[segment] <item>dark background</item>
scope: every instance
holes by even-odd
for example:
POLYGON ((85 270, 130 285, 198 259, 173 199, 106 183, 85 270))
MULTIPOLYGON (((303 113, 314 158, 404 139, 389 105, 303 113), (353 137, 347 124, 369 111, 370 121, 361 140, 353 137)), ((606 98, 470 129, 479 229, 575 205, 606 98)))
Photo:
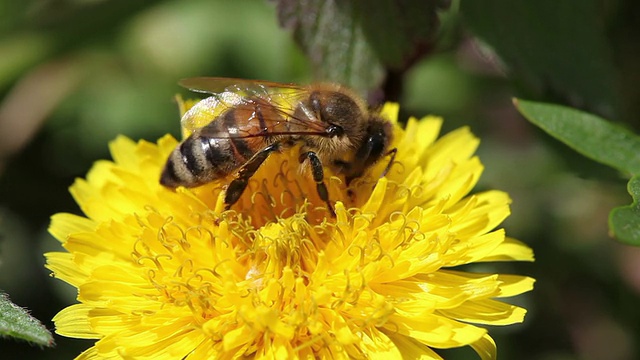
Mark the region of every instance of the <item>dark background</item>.
MULTIPOLYGON (((631 202, 625 190, 626 179, 615 171, 582 158, 526 122, 511 105, 513 95, 573 105, 638 129, 638 89, 640 49, 636 29, 640 17, 631 1, 588 1, 601 15, 569 37, 572 13, 559 5, 554 14, 564 16, 560 22, 541 15, 540 26, 527 26, 516 16, 530 13, 540 4, 541 12, 554 2, 515 1, 522 6, 512 9, 513 19, 501 13, 508 2, 490 1, 466 2, 453 2, 449 11, 440 14, 442 26, 434 49, 404 73, 400 99, 404 114, 418 116, 430 114, 445 116, 445 132, 467 124, 482 140, 479 154, 486 169, 477 190, 496 188, 509 192, 513 199, 512 215, 504 224, 510 236, 523 240, 534 249, 537 261, 532 264, 502 264, 498 270, 536 277, 535 290, 513 300, 530 310, 523 324, 490 330, 498 344, 500 359, 634 359, 640 357, 640 250, 619 244, 608 236, 607 218, 610 208, 631 202), (511 31, 531 32, 526 38, 510 43, 498 35, 511 31), (549 59, 566 59, 558 65, 549 59)), ((119 134, 153 141, 168 132, 179 136, 179 115, 173 96, 184 91, 175 84, 179 78, 204 75, 263 79, 284 82, 310 82, 315 71, 288 31, 279 27, 274 5, 263 1, 181 1, 63 0, 0 1, 0 289, 53 330, 52 316, 75 301, 75 289, 48 276, 42 253, 59 249, 58 243, 46 232, 50 215, 59 212, 80 212, 67 190, 75 178, 84 176, 94 161, 109 158, 108 143, 119 134)), ((57 347, 44 349, 10 339, 0 340, 2 358, 68 359, 90 346, 92 342, 56 337, 57 347)), ((449 358, 468 359, 471 349, 441 351, 449 358)))

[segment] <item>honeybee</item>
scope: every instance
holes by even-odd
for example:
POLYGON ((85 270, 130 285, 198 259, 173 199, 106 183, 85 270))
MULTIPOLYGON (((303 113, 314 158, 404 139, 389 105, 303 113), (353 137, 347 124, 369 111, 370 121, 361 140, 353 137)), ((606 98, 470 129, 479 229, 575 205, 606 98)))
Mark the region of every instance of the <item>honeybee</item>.
POLYGON ((354 179, 363 175, 366 170, 385 156, 391 155, 391 159, 383 175, 387 172, 395 156, 396 149, 388 150, 392 139, 392 125, 378 114, 369 110, 364 101, 351 90, 336 84, 314 84, 309 86, 242 79, 197 77, 182 80, 179 84, 193 91, 211 94, 208 98, 203 99, 183 115, 181 122, 184 134, 188 135, 169 156, 160 178, 160 183, 169 188, 194 187, 235 174, 226 189, 224 201, 227 210, 239 200, 250 179, 271 153, 278 152, 300 145, 299 161, 301 165, 308 163, 320 199, 325 202, 331 214, 335 215, 324 180, 323 164, 333 170, 335 174, 344 176, 347 185, 354 179))

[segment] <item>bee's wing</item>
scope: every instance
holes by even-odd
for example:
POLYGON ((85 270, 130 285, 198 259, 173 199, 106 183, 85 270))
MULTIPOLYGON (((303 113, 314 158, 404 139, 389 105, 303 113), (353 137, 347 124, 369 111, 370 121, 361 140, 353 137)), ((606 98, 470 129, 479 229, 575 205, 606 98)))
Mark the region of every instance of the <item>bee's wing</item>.
POLYGON ((215 77, 194 77, 180 80, 178 84, 192 91, 197 92, 215 94, 226 92, 234 92, 240 95, 249 96, 257 94, 264 94, 282 89, 304 90, 300 85, 289 83, 282 83, 260 80, 253 80, 233 78, 215 77))
POLYGON ((245 138, 268 137, 283 135, 296 135, 329 136, 329 132, 330 124, 305 116, 295 112, 295 108, 288 104, 276 103, 272 98, 268 101, 262 98, 243 98, 243 103, 234 110, 245 113, 235 116, 235 121, 231 127, 205 126, 200 129, 200 135, 212 138, 245 138), (254 110, 258 107, 261 109, 260 114, 254 110))
MULTIPOLYGON (((258 106, 264 110, 262 118, 258 119, 256 114, 237 119, 248 123, 236 123, 237 129, 250 129, 252 130, 231 135, 227 133, 212 133, 211 129, 203 129, 203 135, 211 137, 227 138, 231 136, 240 137, 251 137, 283 135, 313 135, 326 136, 329 124, 322 122, 313 116, 300 116, 295 113, 298 107, 303 106, 302 100, 309 96, 308 88, 297 85, 262 81, 227 78, 218 78, 200 77, 181 80, 179 84, 194 91, 213 94, 195 105, 183 116, 181 123, 186 135, 196 129, 203 128, 216 119, 227 110, 233 108, 246 107, 252 109, 258 106), (284 122, 297 129, 304 129, 295 132, 287 131, 284 122), (248 122, 257 123, 261 126, 249 126, 248 122)), ((305 115, 311 115, 312 111, 304 111, 305 115)))
POLYGON ((183 132, 183 136, 186 137, 195 130, 204 127, 219 117, 222 113, 230 108, 238 106, 243 103, 243 99, 240 95, 230 92, 223 92, 201 100, 184 113, 181 119, 181 127, 183 132))

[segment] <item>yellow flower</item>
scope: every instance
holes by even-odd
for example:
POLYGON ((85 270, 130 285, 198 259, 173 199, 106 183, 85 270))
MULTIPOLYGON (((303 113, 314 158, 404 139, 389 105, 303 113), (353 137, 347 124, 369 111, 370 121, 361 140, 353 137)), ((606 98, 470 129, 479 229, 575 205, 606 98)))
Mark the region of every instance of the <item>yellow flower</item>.
POLYGON ((482 172, 482 164, 473 154, 479 142, 465 127, 437 139, 441 124, 440 118, 410 119, 404 131, 396 124, 398 105, 386 105, 382 113, 393 122, 397 157, 387 176, 378 179, 389 161, 383 160, 348 190, 338 177, 327 178, 331 200, 335 202, 336 218, 328 216, 324 203, 317 196, 313 180, 301 173, 293 151, 274 155, 259 169, 242 198, 228 211, 223 211, 223 181, 196 188, 171 191, 157 183, 165 160, 178 141, 167 135, 156 144, 119 137, 110 145, 114 161, 98 161, 85 179, 78 179, 70 190, 87 217, 59 213, 53 216, 50 231, 68 251, 47 253, 47 266, 56 277, 78 288, 78 304, 63 309, 54 319, 58 335, 96 340, 95 345, 80 355, 80 359, 121 358, 152 359, 197 359, 249 357, 282 359, 289 358, 440 358, 434 350, 471 345, 482 358, 496 358, 496 344, 481 325, 507 325, 523 321, 525 309, 498 300, 532 290, 533 281, 530 277, 465 271, 460 265, 492 261, 533 261, 532 250, 495 228, 509 215, 509 195, 495 190, 468 195, 482 172))

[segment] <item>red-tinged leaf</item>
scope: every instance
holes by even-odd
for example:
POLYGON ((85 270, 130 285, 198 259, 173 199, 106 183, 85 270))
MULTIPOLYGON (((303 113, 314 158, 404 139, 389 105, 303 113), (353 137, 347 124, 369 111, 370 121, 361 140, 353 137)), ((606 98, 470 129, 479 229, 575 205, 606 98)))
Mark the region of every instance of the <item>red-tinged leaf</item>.
POLYGON ((316 0, 295 1, 291 0, 279 0, 277 4, 279 18, 282 25, 293 30, 295 39, 309 58, 315 70, 317 79, 342 83, 350 86, 363 94, 372 89, 379 87, 388 70, 399 72, 403 71, 430 48, 439 24, 436 10, 448 7, 449 1, 434 1, 410 0, 394 1, 390 0, 371 2, 360 1, 316 0))

